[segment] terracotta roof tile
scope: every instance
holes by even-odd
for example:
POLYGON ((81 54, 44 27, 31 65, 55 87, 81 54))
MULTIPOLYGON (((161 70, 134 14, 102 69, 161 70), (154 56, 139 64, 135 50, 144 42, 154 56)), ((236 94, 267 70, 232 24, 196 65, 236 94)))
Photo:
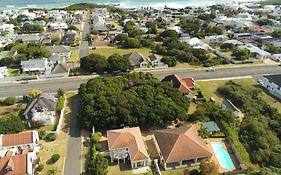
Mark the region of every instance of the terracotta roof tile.
POLYGON ((18 175, 25 174, 27 171, 27 154, 20 154, 13 156, 9 156, 1 158, 0 161, 0 174, 3 175, 18 175), (7 171, 7 168, 10 167, 12 168, 11 171, 7 171))
POLYGON ((167 129, 156 131, 154 135, 160 148, 161 152, 166 163, 172 163, 181 161, 185 160, 189 160, 197 158, 202 158, 209 157, 213 156, 207 147, 203 139, 198 135, 197 130, 195 126, 189 125, 191 126, 172 129, 167 129))
POLYGON ((131 158, 133 161, 140 160, 149 159, 149 156, 147 152, 146 147, 141 134, 139 127, 134 127, 132 128, 126 128, 122 129, 112 130, 107 131, 108 143, 109 150, 120 148, 128 147, 130 154, 131 158))
POLYGON ((24 144, 28 144, 33 143, 33 131, 28 131, 30 132, 24 132, 13 134, 7 134, 2 136, 2 145, 3 147, 12 146, 20 145, 24 144))
POLYGON ((181 92, 185 94, 187 94, 191 92, 191 91, 187 85, 186 86, 185 82, 180 79, 177 75, 173 74, 168 76, 167 76, 161 81, 164 82, 171 82, 175 88, 176 88, 181 92))

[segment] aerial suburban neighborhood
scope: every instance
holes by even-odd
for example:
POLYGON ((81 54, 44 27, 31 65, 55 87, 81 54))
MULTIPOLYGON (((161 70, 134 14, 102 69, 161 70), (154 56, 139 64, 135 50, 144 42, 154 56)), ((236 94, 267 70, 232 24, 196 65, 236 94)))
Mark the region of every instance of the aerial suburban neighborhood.
POLYGON ((176 8, 165 4, 162 8, 149 4, 131 7, 122 3, 84 3, 53 4, 49 6, 31 5, 24 7, 0 2, 0 175, 172 175, 281 175, 281 2, 277 0, 257 1, 225 2, 202 5, 183 5, 176 8))

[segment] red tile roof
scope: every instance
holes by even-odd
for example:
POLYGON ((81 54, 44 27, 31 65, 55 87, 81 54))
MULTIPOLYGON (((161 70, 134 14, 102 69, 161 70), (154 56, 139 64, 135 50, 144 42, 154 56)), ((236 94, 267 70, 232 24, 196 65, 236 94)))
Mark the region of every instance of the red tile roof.
POLYGON ((191 77, 187 77, 189 78, 185 78, 181 80, 185 83, 186 86, 190 88, 194 88, 195 84, 195 82, 193 78, 191 77))
POLYGON ((176 88, 181 92, 184 94, 187 94, 191 92, 190 88, 185 84, 185 82, 180 79, 177 75, 173 74, 168 76, 167 76, 161 81, 164 82, 171 82, 175 88, 176 88))
POLYGON ((188 127, 184 127, 172 129, 167 129, 156 131, 154 135, 158 144, 162 154, 165 161, 165 163, 173 163, 186 160, 190 160, 198 158, 204 158, 211 157, 212 155, 204 141, 198 134, 196 126, 190 125, 188 127))
POLYGON ((2 136, 2 145, 3 147, 12 146, 27 144, 29 144, 33 143, 33 131, 27 131, 29 132, 24 132, 13 134, 7 134, 2 136))
POLYGON ((19 155, 11 156, 7 156, 0 159, 0 174, 3 175, 21 175, 27 173, 27 158, 28 158, 27 154, 17 154, 19 155), (12 169, 9 171, 6 170, 10 167, 12 169))
POLYGON ((131 160, 136 161, 149 159, 149 156, 147 152, 146 147, 141 134, 139 127, 135 127, 131 128, 127 128, 107 131, 108 143, 109 150, 128 147, 129 150, 131 158, 131 160))

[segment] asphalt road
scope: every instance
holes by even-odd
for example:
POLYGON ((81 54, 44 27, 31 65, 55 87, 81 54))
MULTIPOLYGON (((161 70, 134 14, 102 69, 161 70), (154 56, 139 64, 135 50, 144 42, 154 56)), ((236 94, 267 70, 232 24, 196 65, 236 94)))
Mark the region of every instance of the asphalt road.
POLYGON ((90 33, 90 29, 89 22, 90 14, 91 13, 87 12, 86 19, 84 22, 84 25, 82 33, 82 37, 83 41, 81 42, 79 54, 79 59, 85 56, 89 55, 89 43, 87 39, 87 35, 90 33))
MULTIPOLYGON (((193 76, 197 80, 216 79, 237 77, 250 76, 258 76, 272 74, 281 74, 281 66, 275 65, 263 65, 255 66, 248 66, 229 68, 218 68, 213 72, 208 72, 205 70, 199 69, 201 70, 189 69, 178 69, 152 70, 148 71, 154 74, 157 78, 161 79, 167 75, 176 74, 181 77, 193 76)), ((59 79, 37 80, 31 81, 27 84, 22 84, 19 82, 4 83, 0 83, 0 97, 15 96, 20 96, 26 94, 29 90, 34 89, 38 89, 44 92, 50 93, 51 92, 56 92, 58 88, 63 88, 68 91, 73 90, 77 90, 81 83, 84 83, 91 78, 95 76, 82 76, 80 77, 72 77, 59 79)))
POLYGON ((72 105, 71 117, 70 121, 69 134, 70 136, 67 147, 67 151, 65 163, 64 175, 80 175, 82 171, 81 170, 82 163, 81 165, 82 158, 82 151, 81 132, 81 126, 79 126, 79 122, 77 122, 77 115, 79 111, 79 106, 80 106, 78 97, 73 97, 71 105, 72 105))

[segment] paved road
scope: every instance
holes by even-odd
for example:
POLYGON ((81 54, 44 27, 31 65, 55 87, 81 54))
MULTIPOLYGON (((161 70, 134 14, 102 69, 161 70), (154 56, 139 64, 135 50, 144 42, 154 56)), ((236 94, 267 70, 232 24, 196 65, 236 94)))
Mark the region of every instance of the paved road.
POLYGON ((70 122, 69 133, 70 136, 67 147, 67 154, 65 164, 64 175, 77 175, 81 174, 81 163, 82 157, 81 153, 82 149, 81 134, 81 128, 78 123, 77 120, 77 115, 79 111, 79 99, 76 98, 78 97, 73 97, 72 102, 72 109, 70 122))
MULTIPOLYGON (((72 100, 72 109, 70 122, 69 133, 70 136, 67 147, 67 151, 65 163, 64 175, 78 175, 82 173, 82 155, 81 130, 81 126, 79 126, 79 122, 77 120, 77 115, 79 111, 79 101, 78 97, 74 97, 72 100)), ((89 10, 86 14, 86 17, 84 23, 82 37, 83 40, 80 47, 79 58, 79 59, 85 56, 89 55, 89 49, 88 45, 87 36, 90 32, 90 28, 89 23, 90 15, 89 10)), ((56 82, 52 83, 52 85, 63 85, 66 90, 73 90, 78 88, 81 83, 85 82, 89 78, 82 77, 81 78, 67 79, 61 79, 56 82), (77 81, 78 79, 78 82, 74 82, 77 81)), ((48 83, 45 88, 47 87, 47 91, 53 90, 57 88, 55 87, 57 86, 50 88, 50 81, 53 81, 51 80, 45 82, 48 83)))
MULTIPOLYGON (((173 73, 179 75, 180 77, 193 76, 196 80, 213 79, 228 78, 232 77, 251 76, 257 76, 271 74, 281 74, 281 66, 273 65, 264 65, 262 66, 252 66, 229 68, 217 68, 215 72, 208 72, 205 70, 183 69, 177 69, 179 70, 171 69, 159 70, 149 71, 153 74, 158 78, 161 79, 165 76, 173 73)), ((85 76, 83 77, 72 77, 60 79, 55 79, 43 80, 31 81, 27 84, 21 84, 18 82, 4 83, 0 83, 0 97, 15 96, 19 96, 25 94, 32 89, 39 89, 45 92, 56 92, 59 87, 63 88, 68 91, 73 90, 77 90, 81 83, 84 83, 91 78, 95 76, 85 76)))
POLYGON ((90 16, 90 12, 87 12, 85 22, 84 20, 84 24, 82 34, 82 41, 80 47, 79 55, 79 59, 85 56, 89 55, 89 44, 87 38, 87 36, 90 32, 89 20, 90 16))

